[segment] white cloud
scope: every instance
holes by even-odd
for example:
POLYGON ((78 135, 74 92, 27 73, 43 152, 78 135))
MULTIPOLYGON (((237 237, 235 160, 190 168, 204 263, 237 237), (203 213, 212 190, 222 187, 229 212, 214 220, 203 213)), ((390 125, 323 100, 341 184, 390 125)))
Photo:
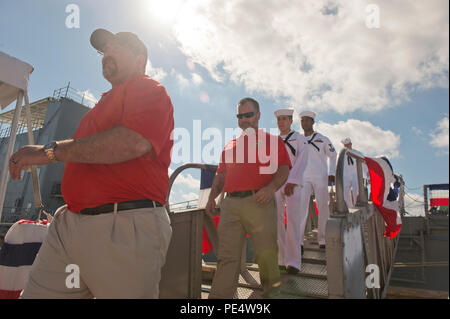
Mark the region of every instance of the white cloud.
POLYGON ((190 73, 190 79, 181 73, 176 71, 175 69, 172 69, 171 74, 177 81, 179 85, 181 88, 185 88, 191 85, 199 86, 204 82, 202 77, 197 73, 194 72, 190 73))
POLYGON ((176 71, 174 70, 176 69, 172 69, 172 77, 173 75, 176 79, 178 83, 181 88, 186 88, 188 85, 189 87, 190 82, 184 75, 176 71))
POLYGON ((200 194, 191 192, 189 193, 183 194, 182 197, 185 201, 190 201, 198 199, 199 195, 200 194))
MULTIPOLYGON (((199 190, 200 188, 200 180, 194 178, 191 174, 187 173, 182 173, 177 176, 173 185, 174 186, 184 186, 190 189, 199 190)), ((173 172, 173 170, 169 168, 169 177, 173 172)))
POLYGON ((322 110, 332 109, 342 113, 359 109, 373 111, 392 106, 406 100, 413 91, 437 87, 448 87, 449 34, 448 29, 448 1, 437 0, 421 1, 400 0, 379 2, 380 28, 371 29, 366 26, 367 6, 372 1, 350 0, 277 0, 261 2, 261 0, 190 0, 183 6, 174 25, 174 33, 183 52, 194 62, 206 68, 216 80, 222 81, 228 78, 237 83, 244 83, 248 91, 257 91, 273 97, 285 97, 298 109, 307 107, 322 110))
POLYGON ((192 82, 197 86, 201 85, 203 83, 203 79, 202 78, 199 74, 195 73, 192 73, 191 75, 192 79, 192 82))
POLYGON ((163 80, 167 75, 167 73, 161 68, 154 68, 151 62, 148 58, 147 62, 145 74, 149 75, 152 78, 159 82, 163 80))
MULTIPOLYGON (((197 199, 199 194, 200 184, 200 180, 194 178, 191 174, 183 172, 177 176, 171 190, 169 200, 171 204, 183 202, 185 201, 197 199)), ((173 169, 169 168, 168 172, 170 177, 174 171, 173 169)))
POLYGON ((195 66, 194 62, 190 59, 187 59, 186 62, 186 64, 189 69, 189 70, 193 71, 195 70, 195 66))
POLYGON ((98 102, 98 98, 92 93, 90 89, 83 91, 79 91, 77 92, 80 96, 83 103, 84 104, 90 107, 94 107, 97 102, 98 102))
POLYGON ((410 128, 412 129, 412 130, 417 136, 422 137, 423 135, 423 131, 420 129, 414 126, 410 128))
POLYGON ((181 189, 177 189, 177 190, 171 192, 170 201, 171 209, 177 210, 186 208, 186 201, 194 201, 189 204, 193 205, 196 204, 195 200, 198 200, 199 194, 200 193, 182 191, 181 189))
POLYGON ((321 133, 329 138, 338 152, 343 148, 341 140, 346 137, 351 137, 353 148, 368 156, 379 156, 384 155, 390 158, 398 157, 399 153, 400 137, 391 131, 380 128, 367 121, 361 121, 354 119, 350 119, 345 122, 341 121, 336 124, 331 124, 324 122, 317 122, 314 127, 314 130, 321 133))
POLYGON ((437 123, 437 127, 429 136, 433 139, 429 142, 432 146, 440 149, 447 153, 448 153, 449 145, 449 118, 445 117, 437 123))

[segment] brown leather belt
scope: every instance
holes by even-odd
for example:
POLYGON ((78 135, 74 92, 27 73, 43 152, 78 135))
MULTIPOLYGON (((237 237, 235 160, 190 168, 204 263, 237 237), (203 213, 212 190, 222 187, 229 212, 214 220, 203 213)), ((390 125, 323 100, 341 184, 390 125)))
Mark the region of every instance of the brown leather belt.
MULTIPOLYGON (((153 207, 163 207, 163 205, 155 201, 149 200, 145 200, 127 201, 117 203, 117 211, 131 210, 135 209, 153 207)), ((92 208, 88 208, 84 209, 79 212, 80 214, 89 215, 97 215, 101 214, 110 213, 114 211, 114 203, 110 203, 112 204, 107 204, 99 206, 92 208)))
POLYGON ((241 191, 229 193, 227 193, 228 196, 235 197, 240 197, 242 198, 250 196, 259 191, 257 190, 249 190, 247 191, 241 191))

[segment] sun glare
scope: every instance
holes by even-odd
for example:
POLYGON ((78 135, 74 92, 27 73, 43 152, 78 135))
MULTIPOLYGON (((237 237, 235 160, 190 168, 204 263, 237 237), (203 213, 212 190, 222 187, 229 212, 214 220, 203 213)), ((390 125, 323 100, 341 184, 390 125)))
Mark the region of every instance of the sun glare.
POLYGON ((173 23, 175 20, 183 3, 183 0, 147 0, 147 6, 148 10, 153 17, 162 23, 173 23))
POLYGON ((150 16, 155 21, 169 28, 176 38, 187 47, 197 47, 205 46, 206 39, 211 35, 210 25, 206 19, 199 14, 199 10, 201 11, 207 0, 147 0, 145 3, 150 16))
POLYGON ((208 19, 198 13, 202 10, 202 5, 201 1, 190 0, 189 5, 186 5, 181 9, 176 21, 173 25, 173 31, 176 37, 183 45, 186 49, 190 48, 194 48, 198 49, 207 47, 208 39, 215 35, 214 34, 213 26, 208 21, 208 19))

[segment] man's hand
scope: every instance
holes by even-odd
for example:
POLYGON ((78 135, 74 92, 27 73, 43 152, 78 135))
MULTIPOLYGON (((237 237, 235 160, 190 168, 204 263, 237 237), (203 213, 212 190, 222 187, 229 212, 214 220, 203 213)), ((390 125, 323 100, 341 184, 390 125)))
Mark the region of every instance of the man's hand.
POLYGON ((296 184, 288 183, 287 183, 284 189, 284 191, 285 195, 289 197, 290 196, 294 193, 294 189, 297 185, 296 184))
POLYGON ((216 207, 216 203, 215 199, 221 194, 224 186, 225 180, 225 176, 223 172, 216 172, 211 189, 209 196, 208 201, 205 208, 205 213, 211 217, 212 217, 216 207))
POLYGON ((216 207, 216 203, 214 199, 209 199, 205 207, 205 213, 212 217, 213 212, 214 212, 216 207))
POLYGON ((12 180, 21 180, 21 172, 23 168, 33 165, 43 165, 50 164, 51 162, 45 153, 42 145, 28 145, 21 148, 16 152, 12 155, 9 161, 9 170, 12 180))
POLYGON ((335 183, 335 176, 330 175, 329 177, 328 175, 328 182, 335 183))
POLYGON ((261 189, 255 194, 253 196, 254 200, 258 203, 263 205, 267 204, 274 198, 275 189, 269 185, 261 189))

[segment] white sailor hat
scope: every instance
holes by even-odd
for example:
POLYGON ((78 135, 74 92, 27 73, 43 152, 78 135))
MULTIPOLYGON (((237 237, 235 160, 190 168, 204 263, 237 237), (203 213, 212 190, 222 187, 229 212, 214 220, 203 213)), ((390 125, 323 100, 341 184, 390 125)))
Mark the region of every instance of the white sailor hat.
POLYGON ((284 115, 288 116, 292 116, 294 111, 293 109, 286 108, 282 108, 277 110, 274 112, 274 114, 276 117, 284 115))
POLYGON ((300 118, 305 117, 303 116, 309 117, 313 119, 315 119, 316 113, 315 113, 311 111, 304 111, 300 113, 299 116, 300 118))
POLYGON ((351 139, 348 137, 347 137, 343 139, 342 138, 341 142, 343 145, 350 144, 352 143, 351 139))

